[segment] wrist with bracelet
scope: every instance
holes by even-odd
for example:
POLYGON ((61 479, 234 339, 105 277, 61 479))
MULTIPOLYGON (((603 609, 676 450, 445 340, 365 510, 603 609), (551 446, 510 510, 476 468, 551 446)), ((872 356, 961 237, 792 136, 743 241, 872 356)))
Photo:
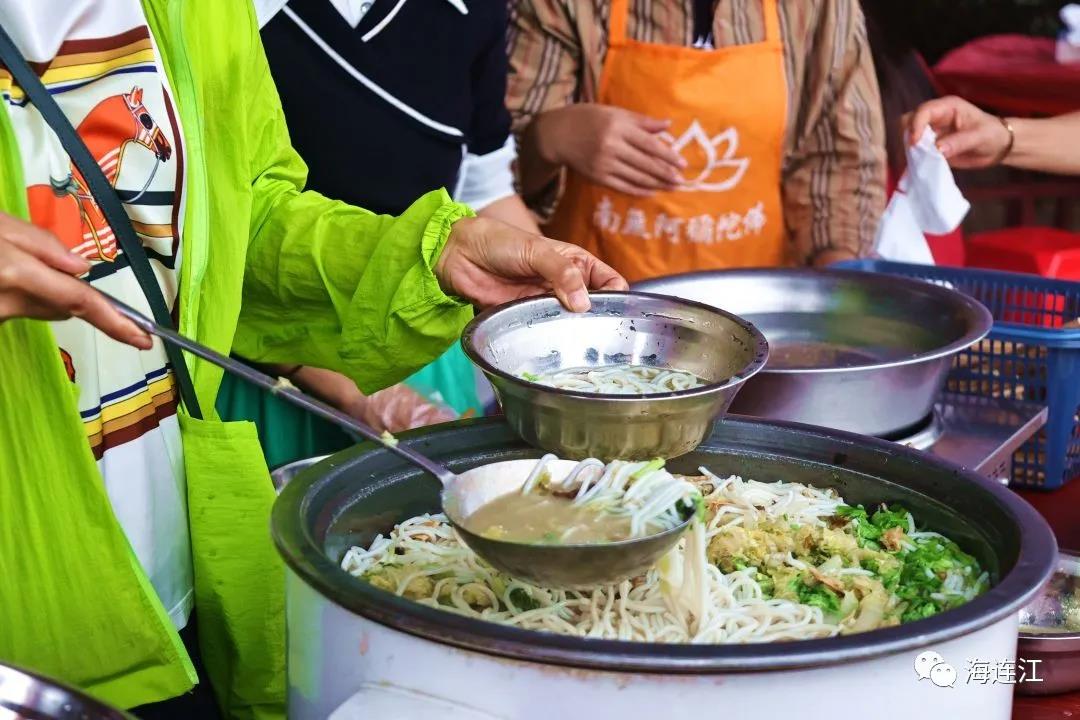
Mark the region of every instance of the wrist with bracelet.
POLYGON ((1008 134, 1008 140, 1005 147, 995 160, 995 164, 1000 164, 1006 160, 1012 152, 1015 142, 1015 130, 1010 120, 1005 117, 999 117, 998 119, 1006 130, 1008 134))

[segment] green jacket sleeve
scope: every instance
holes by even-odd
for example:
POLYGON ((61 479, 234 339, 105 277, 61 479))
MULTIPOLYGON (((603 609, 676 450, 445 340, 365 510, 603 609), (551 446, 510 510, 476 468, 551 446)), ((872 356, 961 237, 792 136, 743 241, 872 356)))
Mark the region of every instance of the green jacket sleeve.
MULTIPOLYGON (((303 189, 308 169, 291 146, 280 104, 258 37, 253 43, 258 50, 249 79, 249 128, 252 155, 253 211, 240 317, 233 348, 240 356, 257 361, 307 364, 344 372, 367 393, 398 382, 440 355, 458 336, 471 315, 471 307, 443 293, 432 271, 454 221, 472 213, 466 206, 452 202, 443 189, 422 196, 399 217, 380 216, 303 189)), ((377 172, 376 168, 359 168, 358 172, 377 172)))

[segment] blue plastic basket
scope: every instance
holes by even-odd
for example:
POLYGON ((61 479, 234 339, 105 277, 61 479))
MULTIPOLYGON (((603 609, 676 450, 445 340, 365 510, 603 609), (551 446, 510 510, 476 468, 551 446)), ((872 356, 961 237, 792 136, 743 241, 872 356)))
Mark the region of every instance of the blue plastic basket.
POLYGON ((949 391, 972 396, 1011 399, 1045 404, 1048 408, 1048 421, 1044 428, 1013 455, 1010 485, 1021 488, 1057 489, 1080 473, 1080 283, 1031 275, 975 269, 915 265, 875 260, 840 262, 836 267, 910 277, 946 285, 976 298, 992 312, 995 322, 987 339, 958 354, 948 380, 949 391))

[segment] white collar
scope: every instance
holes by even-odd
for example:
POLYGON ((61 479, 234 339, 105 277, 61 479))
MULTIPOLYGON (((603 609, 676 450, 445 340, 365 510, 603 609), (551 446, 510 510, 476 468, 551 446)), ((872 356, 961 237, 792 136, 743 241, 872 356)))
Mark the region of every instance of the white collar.
POLYGON ((288 0, 253 0, 255 8, 258 24, 261 29, 287 4, 288 0))
POLYGON ((366 14, 373 4, 373 0, 329 0, 330 2, 351 27, 355 29, 366 14))
MULTIPOLYGON (((328 0, 341 15, 353 28, 357 27, 374 0, 328 0), (366 4, 368 8, 362 8, 366 4)), ((257 17, 260 28, 264 26, 271 19, 287 4, 288 0, 254 0, 257 17)), ((465 0, 446 0, 462 14, 468 14, 465 0)))

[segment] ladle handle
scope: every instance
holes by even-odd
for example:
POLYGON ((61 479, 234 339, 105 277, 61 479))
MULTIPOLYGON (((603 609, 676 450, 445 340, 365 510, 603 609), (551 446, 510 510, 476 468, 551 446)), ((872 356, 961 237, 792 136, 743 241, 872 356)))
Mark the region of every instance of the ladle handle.
POLYGON ((107 294, 102 293, 113 307, 143 330, 210 362, 254 385, 261 387, 308 412, 336 425, 352 431, 363 437, 383 445, 409 462, 423 469, 437 478, 445 485, 455 478, 454 474, 443 465, 403 445, 389 442, 375 429, 353 417, 241 362, 217 352, 166 327, 162 326, 107 294))

